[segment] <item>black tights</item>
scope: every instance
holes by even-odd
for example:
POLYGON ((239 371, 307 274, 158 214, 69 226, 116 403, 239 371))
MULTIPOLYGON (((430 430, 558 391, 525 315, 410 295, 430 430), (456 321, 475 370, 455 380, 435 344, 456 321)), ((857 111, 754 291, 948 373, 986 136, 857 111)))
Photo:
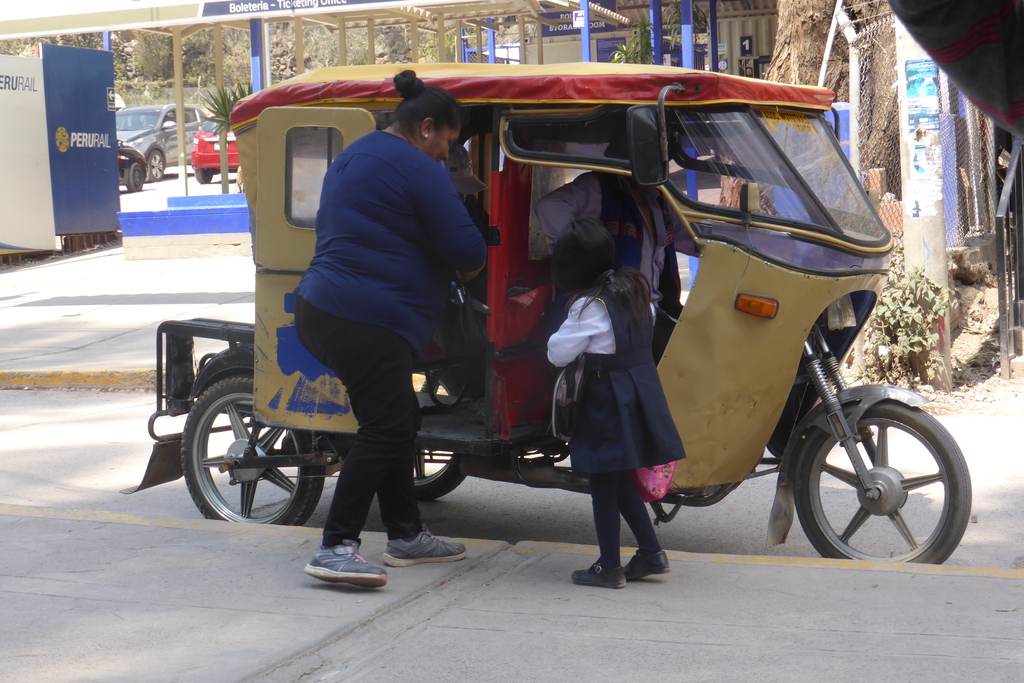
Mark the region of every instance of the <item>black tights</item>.
POLYGON ((639 550, 642 554, 660 553, 661 547, 644 503, 629 481, 627 470, 590 474, 590 483, 594 520, 601 555, 599 560, 603 568, 612 569, 621 566, 620 549, 620 515, 626 522, 637 542, 639 550))

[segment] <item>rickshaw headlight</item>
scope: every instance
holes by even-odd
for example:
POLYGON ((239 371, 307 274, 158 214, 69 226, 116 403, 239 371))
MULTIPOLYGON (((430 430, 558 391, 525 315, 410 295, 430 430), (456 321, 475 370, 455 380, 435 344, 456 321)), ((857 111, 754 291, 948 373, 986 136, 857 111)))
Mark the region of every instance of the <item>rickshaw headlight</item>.
POLYGON ((827 309, 827 325, 829 330, 837 330, 851 327, 855 327, 857 323, 852 301, 850 295, 846 294, 841 297, 830 304, 827 309))

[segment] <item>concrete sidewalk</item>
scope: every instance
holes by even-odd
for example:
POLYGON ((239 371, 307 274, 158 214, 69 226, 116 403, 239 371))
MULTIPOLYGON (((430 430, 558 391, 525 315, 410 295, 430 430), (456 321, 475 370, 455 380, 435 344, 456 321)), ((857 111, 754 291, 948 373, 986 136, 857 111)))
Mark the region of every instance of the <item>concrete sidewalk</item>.
MULTIPOLYGON (((111 511, 113 487, 102 496, 83 484, 73 490, 78 502, 62 505, 9 504, 17 492, 71 488, 53 475, 53 459, 7 473, 13 488, 0 504, 4 548, 0 556, 0 680, 91 681, 303 681, 534 680, 859 681, 871 676, 895 680, 1024 681, 1024 570, 865 563, 827 560, 670 552, 673 573, 616 591, 573 587, 567 576, 597 558, 597 548, 580 545, 469 540, 470 558, 464 562, 393 569, 388 586, 376 591, 324 584, 300 572, 321 535, 318 529, 256 526, 111 511)), ((201 317, 252 322, 254 265, 243 257, 160 261, 124 261, 120 249, 109 249, 0 272, 0 387, 148 387, 153 379, 156 328, 162 320, 201 317)), ((73 449, 78 466, 66 476, 93 483, 102 475, 74 439, 103 442, 125 426, 91 419, 62 450, 73 449)), ((39 459, 44 450, 27 442, 0 458, 5 464, 39 459)), ((365 533, 363 552, 378 560, 386 541, 381 534, 365 533)), ((48 430, 50 415, 31 416, 48 430)), ((982 509, 983 523, 999 512, 982 509)), ((1019 546, 1012 533, 1000 543, 1019 546)))
MULTIPOLYGON (((671 551, 672 573, 615 590, 576 587, 567 580, 571 570, 588 566, 597 548, 563 544, 466 540, 471 556, 464 562, 391 569, 387 587, 376 591, 322 583, 300 572, 319 539, 319 530, 166 518, 147 518, 97 511, 0 505, 5 548, 0 565, 0 612, 5 634, 0 650, 0 681, 210 681, 639 680, 685 680, 766 681, 955 680, 1016 681, 1024 679, 1024 571, 682 553, 671 551)), ((365 534, 363 550, 367 558, 378 559, 386 541, 381 534, 365 534)))
POLYGON ((250 258, 240 257, 125 261, 120 247, 0 271, 0 387, 43 387, 150 388, 154 382, 156 327, 164 320, 203 317, 242 322, 253 322, 254 265, 250 258))

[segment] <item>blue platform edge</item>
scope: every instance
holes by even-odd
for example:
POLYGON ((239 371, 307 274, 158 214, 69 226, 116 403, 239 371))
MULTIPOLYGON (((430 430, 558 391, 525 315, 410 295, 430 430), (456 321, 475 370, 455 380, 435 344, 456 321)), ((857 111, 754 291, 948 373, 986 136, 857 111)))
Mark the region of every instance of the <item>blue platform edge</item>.
POLYGON ((183 208, 212 207, 246 207, 246 195, 239 193, 233 194, 223 194, 192 196, 168 197, 167 202, 168 209, 183 208))
POLYGON ((133 212, 121 212, 117 214, 123 237, 143 237, 184 235, 249 233, 249 214, 244 194, 168 198, 168 209, 161 211, 133 212))

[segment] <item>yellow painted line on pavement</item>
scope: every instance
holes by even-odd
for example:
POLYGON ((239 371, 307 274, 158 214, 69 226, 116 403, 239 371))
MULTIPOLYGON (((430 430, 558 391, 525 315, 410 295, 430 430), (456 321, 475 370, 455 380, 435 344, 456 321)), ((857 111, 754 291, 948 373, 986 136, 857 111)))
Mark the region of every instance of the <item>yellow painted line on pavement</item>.
MULTIPOLYGON (((263 536, 307 536, 319 538, 323 531, 318 528, 263 524, 255 524, 202 519, 190 519, 171 517, 142 517, 135 515, 105 511, 0 504, 0 516, 25 517, 139 526, 189 530, 240 535, 263 536)), ((456 539, 468 546, 479 548, 499 548, 508 547, 507 542, 473 539, 456 539)), ((361 535, 364 540, 386 543, 387 535, 380 532, 365 532, 361 535)))
POLYGON ((110 390, 151 390, 155 387, 156 370, 67 370, 45 371, 22 371, 8 370, 0 372, 0 388, 32 388, 49 389, 86 388, 110 390))
POLYGON ((140 517, 135 515, 105 511, 27 506, 7 504, 0 504, 0 515, 80 521, 192 530, 245 535, 280 536, 299 534, 320 535, 322 530, 309 528, 259 524, 250 524, 201 519, 190 519, 170 517, 140 517))
MULTIPOLYGON (((715 564, 778 566, 809 568, 823 568, 865 571, 881 571, 914 574, 930 574, 948 576, 965 576, 1015 579, 1024 580, 1024 570, 1017 570, 986 567, 962 567, 924 564, 820 558, 805 558, 691 553, 680 551, 665 551, 668 556, 676 561, 715 564)), ((587 545, 545 542, 522 541, 513 546, 513 550, 525 553, 557 553, 591 555, 595 553, 595 547, 587 545)))
MULTIPOLYGON (((289 536, 293 535, 319 537, 323 531, 317 528, 229 522, 215 520, 168 517, 144 517, 118 512, 0 504, 0 516, 41 518, 190 530, 239 535, 268 536, 289 536)), ((820 558, 804 558, 691 553, 680 551, 665 551, 674 561, 720 564, 876 571, 931 575, 983 577, 1024 580, 1024 570, 1012 570, 988 567, 965 567, 820 558)), ((528 541, 521 541, 510 547, 514 551, 526 554, 557 553, 577 555, 592 555, 597 551, 595 546, 580 544, 528 541)), ((507 546, 506 542, 476 539, 456 539, 470 546, 481 548, 495 548, 507 546)), ((383 543, 387 540, 385 534, 378 532, 364 532, 363 539, 383 543)))

